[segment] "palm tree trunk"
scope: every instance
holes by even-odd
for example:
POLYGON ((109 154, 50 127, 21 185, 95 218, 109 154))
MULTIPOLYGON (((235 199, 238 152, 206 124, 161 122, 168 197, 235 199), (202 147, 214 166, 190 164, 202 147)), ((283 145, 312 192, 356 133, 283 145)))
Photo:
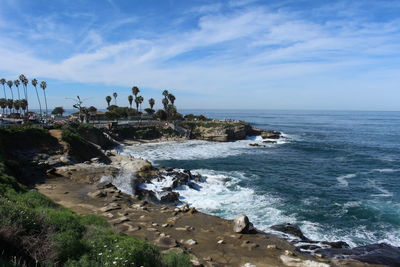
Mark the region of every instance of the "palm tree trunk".
MULTIPOLYGON (((12 99, 14 101, 13 91, 11 87, 10 88, 12 99)), ((10 108, 10 112, 12 112, 9 114, 13 113, 14 109, 13 106, 11 110, 10 108)))
POLYGON ((39 105, 40 111, 40 115, 42 115, 42 111, 40 98, 37 90, 37 88, 35 85, 35 90, 36 92, 39 105))
POLYGON ((19 87, 17 85, 18 98, 19 101, 20 99, 20 94, 19 87))
POLYGON ((6 99, 7 99, 6 90, 5 91, 5 86, 3 84, 3 90, 5 98, 6 99))
POLYGON ((26 104, 26 109, 25 113, 27 114, 29 112, 28 105, 29 105, 28 100, 28 92, 27 85, 24 85, 25 96, 26 104))
POLYGON ((47 116, 48 111, 47 104, 47 100, 46 96, 45 89, 43 91, 45 100, 45 104, 46 110, 45 115, 47 116))

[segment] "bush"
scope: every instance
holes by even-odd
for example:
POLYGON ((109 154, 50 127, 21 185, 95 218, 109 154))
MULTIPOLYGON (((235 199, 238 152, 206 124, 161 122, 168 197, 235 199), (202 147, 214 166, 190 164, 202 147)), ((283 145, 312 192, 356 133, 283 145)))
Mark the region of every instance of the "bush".
POLYGON ((57 140, 49 134, 47 130, 39 126, 33 125, 23 125, 19 126, 0 127, 0 154, 6 154, 12 151, 21 149, 25 150, 34 149, 47 148, 58 144, 57 140))
POLYGON ((189 256, 186 254, 181 253, 179 254, 174 252, 170 252, 164 256, 164 264, 168 267, 190 267, 192 266, 189 256))

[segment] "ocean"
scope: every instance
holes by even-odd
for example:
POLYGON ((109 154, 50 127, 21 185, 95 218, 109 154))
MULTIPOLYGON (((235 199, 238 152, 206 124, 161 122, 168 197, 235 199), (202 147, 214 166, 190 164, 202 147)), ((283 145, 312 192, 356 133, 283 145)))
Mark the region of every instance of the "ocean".
POLYGON ((126 147, 124 152, 136 156, 148 159, 157 165, 191 170, 204 176, 208 179, 200 185, 201 189, 197 191, 184 186, 179 189, 180 200, 193 206, 206 213, 232 220, 237 215, 246 214, 257 228, 271 233, 270 226, 281 223, 297 223, 307 237, 314 240, 343 241, 355 246, 379 242, 385 242, 400 247, 400 112, 308 111, 278 111, 188 110, 184 113, 202 114, 210 118, 243 120, 251 123, 254 127, 281 131, 285 137, 276 144, 264 144, 268 147, 251 147, 251 143, 263 144, 260 137, 250 137, 246 140, 226 143, 219 143, 195 140, 183 142, 158 143, 126 147))

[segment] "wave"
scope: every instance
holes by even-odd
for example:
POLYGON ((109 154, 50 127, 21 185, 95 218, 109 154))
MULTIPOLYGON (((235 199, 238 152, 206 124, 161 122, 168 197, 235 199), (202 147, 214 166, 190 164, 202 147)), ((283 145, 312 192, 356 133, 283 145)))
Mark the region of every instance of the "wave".
POLYGON ((356 177, 356 174, 346 174, 348 175, 343 175, 336 178, 339 183, 339 185, 343 186, 344 187, 348 187, 349 184, 347 180, 348 179, 356 177))
POLYGON ((283 212, 275 207, 282 201, 278 198, 267 194, 259 195, 253 190, 239 185, 240 180, 251 179, 244 173, 235 171, 231 172, 227 172, 204 169, 199 169, 191 171, 201 175, 206 178, 204 182, 198 183, 202 190, 196 190, 186 186, 179 187, 177 191, 180 193, 180 200, 193 206, 201 211, 227 219, 232 219, 239 215, 246 214, 254 224, 257 227, 262 230, 267 230, 270 225, 281 223, 290 222, 294 223, 296 219, 290 216, 284 215, 283 212))
POLYGON ((255 143, 269 147, 284 144, 291 140, 289 136, 285 135, 286 137, 277 140, 275 139, 262 139, 261 136, 254 136, 246 138, 247 139, 233 142, 214 142, 198 140, 162 142, 134 145, 124 147, 123 154, 129 154, 134 157, 139 157, 144 158, 152 162, 159 160, 193 160, 200 159, 221 158, 239 155, 249 153, 269 153, 267 149, 263 149, 259 147, 252 147, 249 145, 255 143), (276 144, 270 143, 265 143, 262 141, 272 141, 277 142, 276 144))
POLYGON ((390 192, 384 188, 378 185, 377 185, 375 180, 368 179, 368 186, 375 189, 381 193, 382 194, 373 194, 370 196, 379 197, 389 197, 393 196, 393 193, 390 192))

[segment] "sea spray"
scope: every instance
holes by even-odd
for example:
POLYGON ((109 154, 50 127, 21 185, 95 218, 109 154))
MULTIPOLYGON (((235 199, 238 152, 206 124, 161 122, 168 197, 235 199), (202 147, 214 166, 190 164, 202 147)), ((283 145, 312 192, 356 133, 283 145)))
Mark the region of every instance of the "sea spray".
POLYGON ((100 180, 100 182, 110 182, 115 186, 122 192, 127 194, 134 195, 135 193, 135 180, 136 174, 132 170, 122 169, 121 169, 118 175, 114 177, 112 176, 103 176, 100 180))

